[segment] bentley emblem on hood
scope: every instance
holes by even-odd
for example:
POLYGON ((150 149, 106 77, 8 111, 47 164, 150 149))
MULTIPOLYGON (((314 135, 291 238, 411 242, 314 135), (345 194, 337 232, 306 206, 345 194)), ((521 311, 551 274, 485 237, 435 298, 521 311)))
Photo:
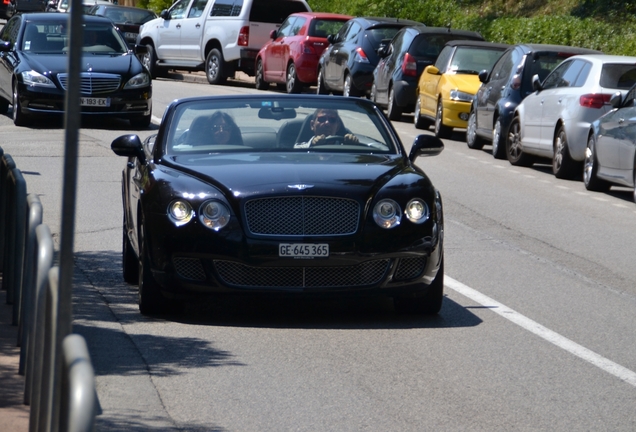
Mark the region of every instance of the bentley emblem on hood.
POLYGON ((296 189, 300 191, 314 187, 314 185, 300 184, 296 184, 294 185, 288 185, 287 187, 291 189, 296 189))

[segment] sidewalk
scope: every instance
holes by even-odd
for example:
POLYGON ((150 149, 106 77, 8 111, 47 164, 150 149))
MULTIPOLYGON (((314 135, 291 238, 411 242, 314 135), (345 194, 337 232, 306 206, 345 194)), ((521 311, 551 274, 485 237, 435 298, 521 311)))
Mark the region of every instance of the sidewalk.
POLYGON ((18 374, 19 367, 20 349, 17 345, 17 326, 11 325, 12 317, 12 305, 6 304, 6 290, 0 290, 0 432, 25 432, 29 430, 29 407, 23 404, 24 386, 24 377, 18 374))

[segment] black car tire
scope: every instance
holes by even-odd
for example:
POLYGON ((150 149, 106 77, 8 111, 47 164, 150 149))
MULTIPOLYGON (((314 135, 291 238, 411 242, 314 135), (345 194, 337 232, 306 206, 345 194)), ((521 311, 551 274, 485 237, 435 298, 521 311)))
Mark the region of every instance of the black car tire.
POLYGON ((287 93, 300 93, 303 87, 302 83, 298 79, 294 63, 290 63, 287 69, 286 80, 286 89, 287 93))
POLYGON ((127 230, 125 220, 124 221, 123 227, 122 262, 123 278, 126 283, 133 284, 137 284, 139 281, 139 263, 138 258, 127 235, 127 230))
POLYGON ((402 115, 402 108, 398 106, 395 99, 395 94, 392 86, 389 91, 388 101, 387 108, 387 114, 390 120, 397 121, 401 119, 402 115))
POLYGON ((21 107, 19 100, 19 93, 17 81, 13 84, 13 119, 15 126, 26 126, 30 123, 30 119, 28 115, 23 113, 21 107))
POLYGON ((139 227, 139 248, 140 250, 138 263, 139 267, 138 274, 138 287, 139 285, 138 299, 139 309, 141 314, 150 316, 167 312, 169 308, 168 300, 161 294, 159 285, 152 274, 150 260, 145 239, 145 225, 143 221, 139 227))
POLYGON ((360 96, 360 93, 353 83, 351 75, 347 73, 344 80, 343 87, 343 96, 348 97, 356 97, 360 96))
POLYGON ((377 88, 375 83, 373 83, 371 89, 369 97, 370 100, 378 105, 376 98, 376 96, 377 88))
POLYGON ((557 131, 553 144, 553 154, 552 167, 554 176, 561 179, 571 179, 581 172, 581 164, 573 160, 570 154, 566 133, 562 124, 557 131))
POLYGON ((474 110, 471 110, 468 121, 466 133, 466 141, 467 145, 470 149, 474 149, 478 150, 482 149, 485 143, 483 139, 477 135, 476 114, 474 110))
POLYGON ((223 84, 227 78, 224 73, 224 59, 222 53, 218 49, 214 48, 208 54, 206 58, 205 67, 206 78, 210 84, 215 85, 223 84))
POLYGON ((255 88, 259 90, 268 90, 270 86, 270 84, 264 80, 264 73, 262 59, 259 58, 257 61, 255 76, 255 88))
POLYGON ((436 113, 435 122, 434 126, 435 126, 434 130, 435 136, 441 139, 450 138, 452 134, 453 128, 443 125, 443 106, 441 98, 438 102, 436 113))
POLYGON ((596 155, 596 140, 594 135, 590 134, 587 145, 583 173, 583 180, 585 188, 591 191, 605 192, 610 189, 611 184, 608 182, 597 177, 598 167, 598 163, 596 155))
POLYGON ((417 129, 422 129, 427 130, 430 126, 430 121, 421 115, 421 103, 419 93, 417 95, 416 103, 414 113, 414 124, 417 129))
POLYGON ((141 61, 143 65, 147 68, 150 74, 152 79, 154 79, 162 75, 161 68, 157 66, 157 59, 153 44, 147 44, 146 46, 147 52, 141 55, 141 61))
POLYGON ((324 78, 322 68, 318 68, 317 83, 317 94, 329 94, 329 92, 325 85, 324 80, 324 78))
POLYGON ((394 297, 394 307, 396 311, 401 314, 409 314, 432 315, 438 314, 442 306, 444 294, 444 263, 443 258, 436 276, 423 296, 419 297, 401 296, 394 297))
POLYGON ((7 101, 3 99, 0 99, 0 114, 3 115, 8 113, 10 103, 7 101))
POLYGON ((514 117, 511 123, 506 139, 506 152, 509 163, 515 166, 532 166, 534 161, 530 155, 524 153, 522 147, 520 129, 520 121, 518 117, 514 117))
POLYGON ((502 129, 501 122, 499 117, 496 118, 493 130, 492 153, 493 157, 497 159, 506 159, 506 153, 505 140, 502 134, 502 129))

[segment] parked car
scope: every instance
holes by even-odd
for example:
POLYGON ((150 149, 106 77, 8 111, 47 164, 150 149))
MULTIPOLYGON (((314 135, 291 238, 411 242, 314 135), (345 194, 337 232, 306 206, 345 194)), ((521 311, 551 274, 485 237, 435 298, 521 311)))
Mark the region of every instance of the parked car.
MULTIPOLYGON (((96 5, 112 5, 113 3, 109 1, 105 0, 82 0, 82 8, 84 13, 87 13, 89 9, 96 5)), ((71 4, 70 0, 59 0, 59 3, 57 3, 56 8, 57 12, 68 13, 70 8, 71 4)))
POLYGON ((327 13, 306 12, 292 14, 283 22, 278 30, 272 30, 270 36, 271 40, 262 47, 256 57, 256 65, 255 80, 256 88, 262 90, 269 88, 269 83, 285 84, 287 93, 299 93, 304 87, 316 84, 318 59, 329 43, 327 39, 327 35, 337 33, 345 22, 352 18, 351 16, 327 13))
POLYGON ((532 93, 532 78, 536 73, 542 82, 552 70, 565 59, 577 54, 599 54, 601 52, 584 48, 558 45, 534 44, 517 44, 507 50, 489 72, 480 72, 479 79, 482 83, 474 98, 469 117, 466 134, 466 141, 469 148, 480 149, 487 143, 492 143, 492 155, 498 159, 506 159, 505 140, 514 111, 518 105, 528 94, 532 93))
POLYGON ((472 100, 480 85, 478 74, 484 70, 489 71, 509 45, 481 41, 457 40, 447 42, 434 64, 425 68, 419 79, 416 91, 417 98, 414 114, 414 120, 416 128, 427 128, 433 123, 436 137, 449 138, 454 128, 466 128, 472 100))
POLYGON ((187 70, 205 71, 209 84, 222 84, 229 78, 234 77, 236 71, 241 71, 251 76, 255 76, 255 62, 257 53, 269 40, 271 31, 276 29, 291 13, 312 11, 305 0, 176 0, 168 10, 163 10, 158 18, 142 25, 140 29, 140 44, 146 45, 148 49, 143 61, 153 77, 160 75, 168 68, 176 68, 187 70))
POLYGON ((112 4, 96 4, 89 8, 86 14, 93 15, 104 16, 112 20, 115 25, 122 33, 130 47, 134 47, 139 33, 139 27, 149 21, 157 18, 156 13, 150 10, 141 8, 116 5, 112 4))
POLYGON ((377 52, 380 47, 389 43, 399 30, 405 26, 422 25, 418 22, 393 18, 363 17, 356 17, 347 22, 336 35, 329 35, 328 39, 331 44, 323 53, 318 62, 317 94, 323 94, 334 92, 341 93, 346 96, 365 96, 369 94, 373 83, 373 71, 380 59, 377 52))
POLYGON ((372 295, 393 297, 397 310, 431 315, 439 312, 443 297, 443 215, 441 195, 415 161, 418 156, 431 156, 442 152, 443 142, 429 135, 417 136, 408 155, 395 130, 378 108, 368 100, 311 95, 266 95, 203 96, 177 100, 168 105, 157 134, 142 140, 136 135, 125 135, 114 140, 111 146, 116 154, 128 158, 123 171, 123 279, 139 285, 139 306, 142 314, 160 313, 188 295, 231 293, 285 295, 372 295), (331 125, 342 128, 348 136, 334 135, 312 146, 295 147, 331 125))
POLYGON ((16 0, 4 0, 0 2, 0 18, 8 20, 9 19, 16 13, 16 0))
POLYGON ((380 106, 386 109, 390 120, 399 120, 404 112, 414 112, 416 100, 416 91, 418 80, 425 67, 434 63, 446 43, 452 40, 484 40, 483 36, 476 32, 439 27, 430 27, 422 25, 405 27, 400 30, 388 45, 379 49, 378 53, 381 58, 373 73, 373 81, 370 98, 380 106))
MULTIPOLYGON (((12 103, 14 123, 19 126, 29 124, 34 117, 40 116, 63 115, 65 111, 65 95, 68 82, 68 15, 51 13, 17 14, 11 18, 0 33, 0 112, 4 114, 12 103)), ((151 121, 152 99, 152 87, 150 75, 133 52, 129 50, 124 39, 108 18, 93 16, 84 16, 84 49, 80 71, 81 87, 81 114, 88 116, 127 118, 133 127, 146 128, 151 121)), ((138 53, 143 52, 144 47, 139 47, 138 53)))
MULTIPOLYGON (((15 13, 21 12, 19 13, 30 12, 45 12, 47 7, 47 0, 12 0, 16 2, 15 3, 15 13)), ((2 2, 10 2, 11 0, 5 0, 2 2)))
POLYGON ((624 98, 619 91, 610 98, 611 110, 593 122, 590 128, 585 156, 583 175, 584 184, 587 190, 605 192, 613 185, 633 188, 633 199, 636 203, 636 84, 627 93, 624 98))
POLYGON ((538 76, 533 77, 533 93, 527 96, 519 105, 514 113, 506 143, 506 151, 508 159, 512 165, 531 166, 538 157, 551 159, 553 172, 557 178, 573 178, 581 173, 587 145, 587 140, 591 123, 599 117, 610 110, 609 100, 614 93, 619 92, 625 94, 636 81, 636 57, 595 54, 597 55, 579 55, 571 57, 560 64, 541 82, 538 76))

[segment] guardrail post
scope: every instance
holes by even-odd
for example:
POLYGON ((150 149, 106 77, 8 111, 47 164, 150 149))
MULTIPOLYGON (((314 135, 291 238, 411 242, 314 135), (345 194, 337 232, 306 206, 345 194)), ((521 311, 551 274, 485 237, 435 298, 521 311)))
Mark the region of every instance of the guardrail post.
POLYGON ((43 210, 42 205, 37 195, 32 193, 27 196, 27 207, 26 224, 24 248, 24 257, 22 271, 21 298, 20 311, 18 330, 18 340, 21 348, 20 353, 19 374, 24 375, 26 367, 26 358, 33 354, 29 350, 29 339, 33 339, 35 300, 36 268, 37 244, 36 229, 42 222, 42 218, 43 210))
POLYGON ((27 366, 25 381, 25 403, 30 404, 30 432, 39 431, 38 423, 41 406, 41 396, 44 362, 46 333, 52 331, 47 328, 46 314, 48 275, 52 265, 54 256, 54 246, 49 227, 45 223, 36 227, 37 248, 36 255, 36 266, 35 301, 33 315, 33 337, 29 339, 27 366))
MULTIPOLYGON (((7 230, 6 226, 7 192, 7 177, 9 171, 15 168, 15 164, 10 155, 6 154, 2 150, 2 155, 0 159, 0 191, 2 195, 0 197, 0 272, 4 271, 4 263, 6 242, 7 230)), ((3 289, 7 289, 5 284, 3 282, 3 289)))
POLYGON ((62 347, 64 360, 62 381, 62 393, 60 409, 60 432, 88 432, 93 430, 95 421, 96 407, 96 401, 94 373, 85 340, 81 335, 71 334, 64 338, 62 347))

